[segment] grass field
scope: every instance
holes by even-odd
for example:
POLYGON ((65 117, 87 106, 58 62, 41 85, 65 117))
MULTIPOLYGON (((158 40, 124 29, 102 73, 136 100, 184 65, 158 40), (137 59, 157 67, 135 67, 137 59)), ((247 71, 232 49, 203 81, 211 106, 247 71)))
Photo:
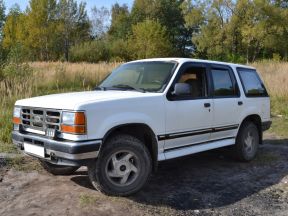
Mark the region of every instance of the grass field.
POLYGON ((0 152, 14 152, 15 150, 11 142, 11 138, 10 136, 12 128, 11 120, 12 118, 13 107, 16 100, 35 96, 55 93, 77 91, 90 90, 94 87, 112 70, 120 63, 107 63, 93 64, 81 63, 75 64, 71 63, 49 62, 33 62, 23 66, 19 65, 13 65, 7 69, 12 75, 1 81, 1 73, 0 76, 0 142, 0 152))
POLYGON ((258 71, 263 79, 266 87, 271 97, 272 114, 275 115, 281 115, 284 117, 288 118, 288 62, 279 63, 271 62, 260 62, 252 64, 252 66, 256 67, 258 71))
MULTIPOLYGON (((7 144, 0 144, 0 152, 12 152, 15 150, 11 144, 10 134, 12 127, 11 121, 13 106, 16 100, 33 96, 62 92, 90 90, 100 82, 112 69, 116 67, 120 63, 101 63, 97 64, 79 63, 44 62, 34 62, 26 65, 23 70, 22 66, 17 65, 7 69, 16 74, 5 79, 0 79, 0 141, 7 144), (18 74, 17 70, 22 71, 22 73, 18 74)), ((288 137, 288 127, 287 123, 288 115, 288 63, 272 62, 255 62, 252 66, 256 67, 260 73, 265 83, 271 97, 272 115, 279 117, 274 121, 278 124, 272 127, 272 131, 282 136, 288 137)))
POLYGON ((264 81, 265 85, 268 90, 271 100, 271 111, 273 123, 271 127, 270 131, 283 138, 288 138, 288 62, 276 62, 269 61, 265 62, 258 62, 251 65, 256 67, 264 81))

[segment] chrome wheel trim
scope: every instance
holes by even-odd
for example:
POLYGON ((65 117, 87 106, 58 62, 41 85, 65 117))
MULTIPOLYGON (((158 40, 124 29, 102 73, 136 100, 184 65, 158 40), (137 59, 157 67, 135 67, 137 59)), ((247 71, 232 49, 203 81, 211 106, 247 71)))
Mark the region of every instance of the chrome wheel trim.
POLYGON ((107 161, 105 168, 105 173, 108 180, 114 185, 122 187, 127 186, 133 183, 138 178, 140 171, 140 163, 138 157, 132 152, 127 150, 123 150, 112 154, 107 161))
POLYGON ((247 154, 252 154, 254 152, 256 143, 255 142, 256 140, 254 136, 252 131, 248 131, 248 132, 244 140, 244 149, 247 154))

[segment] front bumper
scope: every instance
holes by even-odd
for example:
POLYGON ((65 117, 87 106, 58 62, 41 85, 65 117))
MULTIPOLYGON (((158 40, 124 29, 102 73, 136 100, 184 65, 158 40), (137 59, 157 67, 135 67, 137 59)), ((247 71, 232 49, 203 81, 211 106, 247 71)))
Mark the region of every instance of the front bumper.
POLYGON ((54 164, 60 165, 77 166, 86 165, 93 159, 97 158, 102 141, 101 140, 81 141, 76 141, 58 140, 50 139, 44 136, 27 133, 21 133, 18 131, 12 131, 12 137, 13 143, 24 153, 50 162, 54 164), (24 142, 34 145, 44 147, 45 157, 41 157, 25 152, 24 147, 24 142))

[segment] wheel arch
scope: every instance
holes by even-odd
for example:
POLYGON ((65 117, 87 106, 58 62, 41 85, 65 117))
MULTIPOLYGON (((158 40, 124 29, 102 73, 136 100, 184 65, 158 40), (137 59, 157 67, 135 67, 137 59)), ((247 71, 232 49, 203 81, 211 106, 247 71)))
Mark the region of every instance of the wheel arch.
MULTIPOLYGON (((249 121, 255 124, 258 130, 259 134, 259 143, 262 144, 263 142, 263 137, 262 126, 261 121, 262 123, 260 115, 256 114, 252 114, 247 116, 246 116, 242 121, 240 125, 240 128, 245 122, 249 121)), ((239 131, 238 132, 239 134, 239 131)))
POLYGON ((152 159, 153 171, 156 171, 158 166, 158 143, 156 135, 152 129, 147 124, 141 123, 126 123, 128 124, 124 124, 118 125, 112 128, 104 135, 103 140, 103 144, 101 145, 105 145, 105 143, 109 137, 114 136, 112 135, 121 133, 125 134, 128 134, 135 137, 143 142, 149 151, 150 154, 152 159))

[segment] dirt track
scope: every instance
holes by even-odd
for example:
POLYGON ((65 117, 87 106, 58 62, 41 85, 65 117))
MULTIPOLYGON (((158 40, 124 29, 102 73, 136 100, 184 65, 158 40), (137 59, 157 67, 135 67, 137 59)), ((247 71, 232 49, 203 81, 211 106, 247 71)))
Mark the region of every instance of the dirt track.
POLYGON ((230 158, 225 156, 225 152, 209 152, 160 163, 158 173, 153 175, 144 189, 135 195, 127 198, 108 197, 94 190, 89 183, 86 170, 82 168, 71 176, 53 176, 43 171, 22 172, 2 167, 0 173, 0 215, 104 215, 234 215, 288 215, 288 140, 276 140, 271 137, 265 140, 266 144, 261 146, 257 159, 250 163, 239 163, 230 158))

